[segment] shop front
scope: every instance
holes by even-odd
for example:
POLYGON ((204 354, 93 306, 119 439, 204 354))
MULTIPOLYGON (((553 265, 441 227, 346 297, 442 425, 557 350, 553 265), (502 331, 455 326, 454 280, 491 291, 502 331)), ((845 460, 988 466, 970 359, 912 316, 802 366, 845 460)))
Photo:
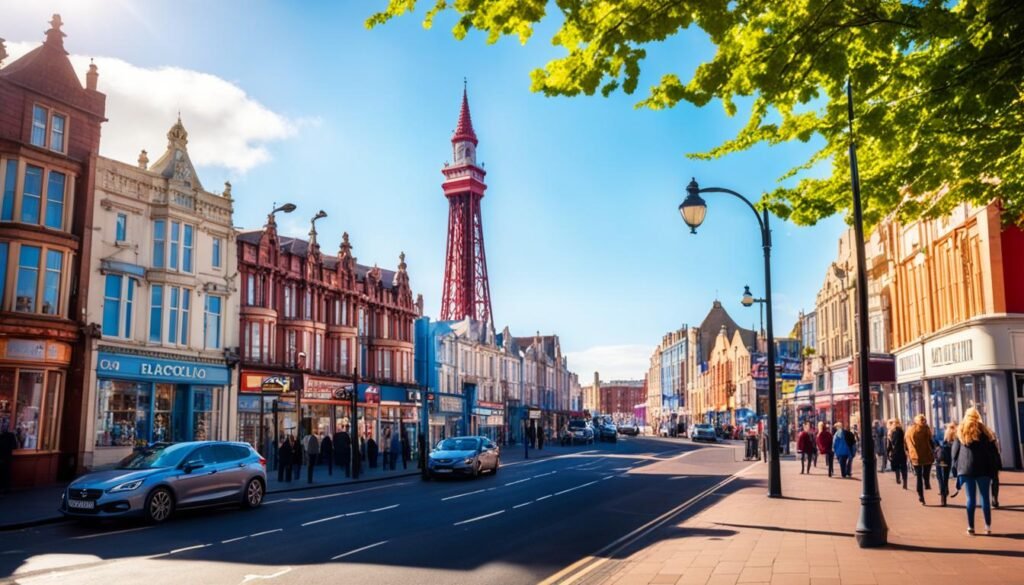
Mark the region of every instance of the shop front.
POLYGON ((301 421, 302 435, 318 432, 332 438, 335 434, 343 431, 348 432, 351 423, 353 382, 337 378, 332 378, 304 375, 300 393, 301 421))
POLYGON ((378 427, 377 431, 378 441, 382 440, 387 434, 404 433, 410 445, 412 461, 416 461, 418 457, 417 440, 419 432, 420 415, 419 390, 401 387, 380 385, 368 386, 361 385, 361 396, 378 396, 377 413, 378 427), (376 391, 366 394, 371 389, 376 391))
POLYGON ((61 420, 65 386, 72 350, 69 344, 55 341, 31 339, 0 338, 0 431, 13 432, 15 440, 12 468, 12 487, 18 488, 51 483, 57 480, 61 420))
POLYGON ((237 439, 250 444, 268 460, 268 470, 276 469, 276 446, 289 434, 296 436, 299 424, 297 414, 297 397, 296 392, 298 385, 294 376, 278 372, 243 370, 240 376, 238 402, 238 432, 237 439))
POLYGON ((476 422, 477 434, 486 437, 495 442, 503 444, 505 439, 504 434, 504 427, 505 415, 503 403, 479 401, 473 408, 473 412, 476 422))
POLYGON ((94 415, 92 468, 101 468, 117 463, 136 447, 155 442, 172 442, 227 439, 228 435, 227 423, 231 376, 225 362, 186 360, 177 355, 149 352, 142 354, 123 353, 110 350, 102 350, 97 353, 95 410, 94 415))
POLYGON ((429 425, 429 445, 435 445, 442 439, 468 433, 467 405, 465 396, 456 394, 435 393, 435 398, 431 405, 429 425))

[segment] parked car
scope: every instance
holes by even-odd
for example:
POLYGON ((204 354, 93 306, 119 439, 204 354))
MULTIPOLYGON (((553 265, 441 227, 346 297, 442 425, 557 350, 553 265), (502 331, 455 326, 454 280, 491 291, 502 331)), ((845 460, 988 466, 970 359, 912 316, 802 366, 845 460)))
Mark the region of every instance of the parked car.
POLYGON ((695 424, 692 428, 691 434, 693 442, 702 441, 717 442, 718 440, 715 428, 710 424, 695 424))
POLYGON ((487 469, 496 475, 500 466, 500 448, 486 437, 464 436, 441 440, 428 456, 427 479, 441 476, 464 475, 476 477, 487 469))
POLYGON ((638 436, 640 432, 639 426, 635 424, 622 424, 617 427, 617 432, 622 435, 638 436))
POLYGON ((598 440, 603 441, 617 442, 618 434, 617 427, 609 421, 599 421, 594 428, 596 437, 598 440))
POLYGON ((86 474, 73 481, 63 492, 60 510, 65 516, 80 518, 100 518, 130 516, 141 516, 153 523, 164 522, 180 509, 235 503, 250 509, 260 507, 266 492, 266 460, 247 443, 199 441, 169 444, 161 443, 137 450, 120 462, 116 468, 86 474))
POLYGON ((584 419, 574 419, 569 421, 568 426, 569 440, 570 444, 575 444, 579 443, 586 444, 590 444, 594 443, 595 431, 584 419))

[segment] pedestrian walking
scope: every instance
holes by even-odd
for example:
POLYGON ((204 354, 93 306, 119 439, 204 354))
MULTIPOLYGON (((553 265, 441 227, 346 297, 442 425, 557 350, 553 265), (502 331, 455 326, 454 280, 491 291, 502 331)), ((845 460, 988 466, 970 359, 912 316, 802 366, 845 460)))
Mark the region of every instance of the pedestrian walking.
POLYGON ((0 423, 0 493, 9 493, 12 480, 13 454, 17 442, 17 439, 14 433, 9 430, 9 418, 4 418, 0 423))
POLYGON ((278 482, 286 482, 290 483, 292 480, 292 462, 293 452, 290 435, 283 438, 278 448, 277 458, 278 468, 278 482))
POLYGON ((366 452, 369 465, 370 468, 376 468, 378 459, 379 450, 376 442, 371 435, 366 439, 366 452))
POLYGON ((320 449, 319 429, 316 434, 309 434, 304 440, 303 448, 305 453, 307 472, 307 483, 312 485, 313 481, 314 472, 319 455, 320 449))
POLYGON ((333 441, 332 437, 326 433, 322 433, 323 435, 320 446, 320 457, 319 461, 322 463, 326 463, 329 476, 333 475, 334 456, 333 441))
POLYGON ((382 467, 385 471, 391 469, 391 446, 392 430, 390 426, 384 428, 381 444, 382 458, 382 467))
POLYGON ((902 483, 904 490, 908 489, 908 476, 907 457, 905 439, 905 433, 898 418, 894 418, 889 421, 889 431, 886 443, 886 454, 890 461, 890 466, 896 477, 896 482, 899 486, 902 483))
POLYGON ((814 467, 817 467, 818 454, 817 443, 817 427, 809 420, 805 422, 805 425, 810 425, 811 444, 812 448, 811 447, 812 462, 814 467))
POLYGON ((344 470, 345 477, 350 477, 351 473, 352 442, 348 430, 348 425, 342 427, 342 431, 335 434, 334 441, 334 447, 335 459, 339 467, 344 470))
POLYGON ((856 453, 856 440, 852 432, 844 429, 843 423, 840 422, 835 425, 836 430, 833 440, 833 450, 839 462, 841 477, 846 478, 852 476, 852 460, 856 453))
POLYGON ((908 429, 906 437, 906 446, 908 457, 914 468, 916 479, 916 485, 920 503, 925 506, 924 491, 931 489, 930 481, 931 467, 934 462, 933 441, 933 434, 923 414, 917 414, 914 419, 914 424, 908 429))
POLYGON ((426 460, 426 441, 424 433, 420 433, 417 438, 418 452, 418 467, 422 469, 425 464, 426 460))
POLYGON ((936 477, 939 488, 940 496, 940 505, 944 508, 947 504, 947 499, 949 495, 949 480, 951 472, 952 460, 952 445, 956 438, 957 426, 955 423, 949 423, 946 427, 942 439, 935 450, 935 463, 936 477))
POLYGON ((289 435, 289 439, 292 449, 292 468, 295 480, 299 481, 301 474, 301 466, 304 460, 304 450, 301 441, 297 440, 294 436, 289 435))
POLYGON ((810 473, 813 460, 813 453, 816 449, 815 441, 812 437, 811 425, 810 422, 805 422, 803 426, 803 430, 798 434, 796 444, 797 451, 800 457, 801 465, 801 474, 810 473))
POLYGON ((400 456, 402 449, 402 443, 398 432, 392 432, 390 440, 390 446, 389 450, 390 458, 389 462, 391 470, 396 470, 398 457, 400 456))
POLYGON ((411 459, 411 445, 406 432, 401 432, 400 445, 403 469, 404 470, 408 468, 408 464, 411 459))
POLYGON ((763 458, 763 462, 767 464, 768 458, 768 454, 770 446, 769 436, 767 432, 762 428, 761 437, 762 450, 763 458))
POLYGON ((819 453, 825 456, 828 473, 829 478, 833 476, 834 457, 833 444, 833 437, 825 422, 818 422, 818 431, 816 441, 819 453))
POLYGON ((880 454, 879 459, 879 472, 884 473, 886 469, 888 458, 884 450, 885 448, 887 436, 887 428, 878 420, 874 420, 872 428, 875 448, 875 452, 880 454))
POLYGON ((1002 468, 1001 451, 1000 443, 998 438, 994 438, 995 452, 995 457, 993 469, 993 476, 991 488, 992 500, 992 506, 995 508, 999 508, 999 487, 1000 483, 999 473, 1002 468))
POLYGON ((995 474, 997 451, 994 434, 981 420, 981 416, 975 407, 967 408, 957 432, 957 436, 952 448, 953 467, 957 470, 957 487, 963 486, 966 490, 967 534, 975 535, 974 514, 979 496, 985 523, 986 534, 991 534, 991 513, 990 490, 992 478, 995 474))
POLYGON ((537 449, 542 451, 543 447, 545 438, 544 428, 540 426, 537 430, 537 449))
POLYGON ((788 423, 784 423, 781 427, 779 431, 779 438, 780 448, 784 454, 789 455, 790 453, 790 448, 789 444, 790 438, 790 432, 788 423))

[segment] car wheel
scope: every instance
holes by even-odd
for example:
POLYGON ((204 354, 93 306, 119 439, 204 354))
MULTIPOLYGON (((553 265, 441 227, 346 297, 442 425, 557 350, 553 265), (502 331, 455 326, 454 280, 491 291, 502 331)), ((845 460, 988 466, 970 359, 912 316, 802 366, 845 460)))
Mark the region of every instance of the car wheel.
POLYGON ((261 504, 265 494, 265 489, 262 481, 257 478, 252 478, 247 484, 244 492, 243 501, 243 506, 248 509, 253 509, 258 508, 261 504))
POLYGON ((154 490, 148 495, 145 505, 145 510, 146 518, 150 523, 157 524, 164 522, 173 514, 175 504, 173 496, 170 490, 163 487, 154 490))
POLYGON ((472 473, 472 477, 475 478, 479 477, 481 470, 481 466, 479 461, 477 461, 474 466, 473 469, 472 473))

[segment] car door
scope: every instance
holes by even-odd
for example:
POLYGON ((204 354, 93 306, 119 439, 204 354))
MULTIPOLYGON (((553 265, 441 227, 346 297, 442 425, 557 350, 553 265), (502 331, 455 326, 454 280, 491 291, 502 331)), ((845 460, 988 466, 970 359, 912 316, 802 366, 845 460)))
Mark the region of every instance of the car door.
POLYGON ((218 444, 213 447, 217 458, 218 478, 216 492, 212 497, 219 499, 231 499, 239 496, 248 477, 248 470, 246 461, 250 455, 249 449, 241 446, 226 444, 218 444))
POLYGON ((207 500, 217 487, 217 461, 216 454, 212 445, 205 445, 199 447, 186 457, 179 475, 175 484, 178 506, 184 506, 195 505, 207 500))
POLYGON ((490 466, 492 468, 496 468, 498 463, 499 455, 499 448, 495 443, 488 441, 487 446, 489 452, 490 466))

